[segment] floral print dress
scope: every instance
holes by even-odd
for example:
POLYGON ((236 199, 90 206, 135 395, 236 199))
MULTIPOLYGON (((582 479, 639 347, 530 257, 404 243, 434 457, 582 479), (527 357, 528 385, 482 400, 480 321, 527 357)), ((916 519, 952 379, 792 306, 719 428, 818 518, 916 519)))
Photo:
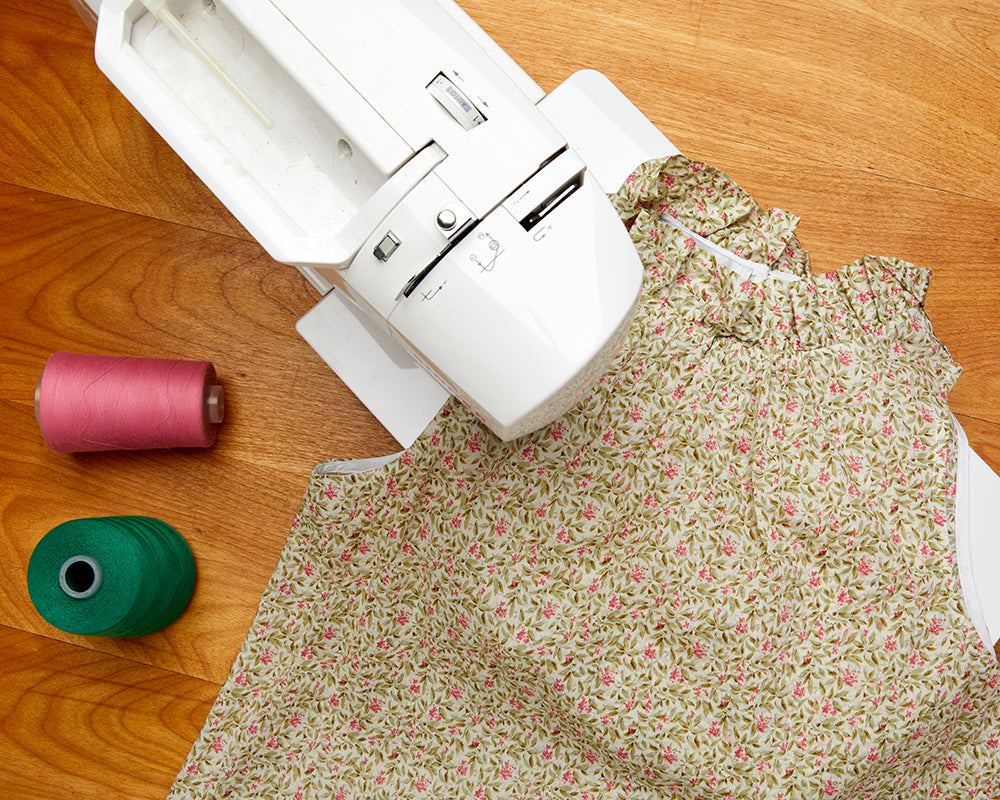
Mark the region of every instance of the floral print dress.
POLYGON ((317 468, 249 636, 172 792, 171 799, 216 797, 319 798, 859 798, 1000 796, 1000 673, 963 608, 954 555, 956 435, 946 396, 959 372, 922 311, 930 274, 898 260, 866 257, 836 273, 814 276, 794 234, 796 218, 760 207, 718 170, 679 156, 641 166, 613 199, 646 266, 646 283, 631 333, 616 365, 578 408, 545 429, 513 443, 500 443, 460 405, 449 406, 414 447, 389 464, 346 476, 334 465, 317 468))

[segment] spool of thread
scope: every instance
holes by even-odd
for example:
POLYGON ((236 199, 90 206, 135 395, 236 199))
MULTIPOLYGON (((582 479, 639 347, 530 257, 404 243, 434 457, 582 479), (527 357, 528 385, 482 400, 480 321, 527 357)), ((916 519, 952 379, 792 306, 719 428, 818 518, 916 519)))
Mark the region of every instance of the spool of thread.
POLYGON ((214 442, 218 425, 224 417, 224 395, 212 364, 208 362, 125 357, 58 352, 51 355, 35 387, 35 417, 48 447, 57 453, 116 450, 135 450, 165 448, 208 447, 214 442))
POLYGON ((167 523, 149 517, 122 516, 71 520, 55 527, 36 545, 29 561, 27 581, 31 602, 45 620, 58 629, 72 634, 116 637, 136 637, 161 630, 177 618, 189 602, 195 583, 195 565, 191 550, 181 535, 167 523))

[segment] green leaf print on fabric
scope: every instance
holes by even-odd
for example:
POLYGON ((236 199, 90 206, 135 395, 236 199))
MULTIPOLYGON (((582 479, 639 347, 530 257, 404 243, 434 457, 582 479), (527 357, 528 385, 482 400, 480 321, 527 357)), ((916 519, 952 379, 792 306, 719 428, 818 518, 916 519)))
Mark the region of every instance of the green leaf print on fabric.
POLYGON ((1000 675, 962 607, 953 553, 956 442, 946 394, 960 371, 936 337, 922 306, 930 274, 898 260, 867 257, 834 274, 814 276, 795 236, 795 217, 759 207, 723 173, 676 156, 641 166, 613 199, 647 268, 644 296, 620 360, 579 407, 551 426, 515 443, 499 443, 462 406, 450 405, 409 452, 377 470, 347 476, 314 476, 249 636, 170 797, 205 797, 332 798, 846 798, 985 797, 998 793, 1000 675), (665 214, 740 257, 800 276, 796 282, 743 278, 661 218, 665 214))

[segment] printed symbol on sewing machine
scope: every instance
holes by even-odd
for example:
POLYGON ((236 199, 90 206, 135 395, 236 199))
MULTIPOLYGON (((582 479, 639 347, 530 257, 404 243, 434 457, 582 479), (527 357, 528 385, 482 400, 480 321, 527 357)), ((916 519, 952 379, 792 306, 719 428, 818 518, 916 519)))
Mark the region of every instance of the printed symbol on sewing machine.
POLYGON ((485 239, 489 239, 489 248, 495 251, 499 250, 500 246, 500 242, 493 237, 487 232, 479 232, 476 237, 481 240, 485 239))
POLYGON ((546 226, 536 231, 533 236, 533 240, 536 242, 542 241, 546 236, 549 231, 553 229, 551 225, 546 225, 546 226))
POLYGON ((500 249, 500 242, 494 238, 489 233, 483 232, 479 232, 476 237, 481 240, 485 239, 488 240, 488 246, 493 256, 488 261, 484 262, 479 255, 474 253, 470 255, 470 261, 476 264, 480 267, 481 272, 489 272, 493 270, 499 257, 503 254, 504 250, 500 249))
POLYGON ((447 282, 446 280, 435 289, 421 292, 422 300, 427 301, 432 300, 438 293, 442 291, 447 282))

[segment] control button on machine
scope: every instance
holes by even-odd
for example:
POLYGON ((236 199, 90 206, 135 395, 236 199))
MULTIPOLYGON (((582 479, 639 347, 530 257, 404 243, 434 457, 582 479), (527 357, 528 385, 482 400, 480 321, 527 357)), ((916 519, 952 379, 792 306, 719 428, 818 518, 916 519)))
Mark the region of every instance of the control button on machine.
POLYGON ((394 252, 400 246, 400 240, 389 230, 372 252, 377 260, 385 262, 394 252))
POLYGON ((438 214, 436 220, 437 225, 443 230, 448 231, 453 229, 457 223, 457 216, 453 210, 449 209, 443 209, 438 214))
POLYGON ((441 72, 426 86, 429 92, 451 115, 466 131, 471 130, 486 121, 486 118, 455 83, 441 72))

